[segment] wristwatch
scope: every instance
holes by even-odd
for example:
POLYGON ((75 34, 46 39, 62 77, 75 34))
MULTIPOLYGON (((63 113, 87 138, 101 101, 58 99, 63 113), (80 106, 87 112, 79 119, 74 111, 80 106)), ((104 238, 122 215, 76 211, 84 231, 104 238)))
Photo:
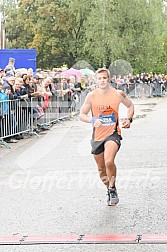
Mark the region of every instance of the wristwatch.
POLYGON ((130 122, 131 124, 133 122, 133 118, 127 118, 130 122))

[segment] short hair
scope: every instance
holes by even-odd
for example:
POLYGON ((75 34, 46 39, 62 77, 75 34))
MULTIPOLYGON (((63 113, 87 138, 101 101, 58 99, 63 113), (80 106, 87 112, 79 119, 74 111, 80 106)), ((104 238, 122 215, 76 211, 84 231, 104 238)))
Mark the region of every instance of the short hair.
POLYGON ((19 77, 17 78, 16 79, 16 83, 23 84, 23 78, 19 77))
POLYGON ((98 74, 104 72, 106 72, 108 76, 109 79, 110 77, 110 71, 108 69, 104 68, 99 68, 95 73, 96 77, 97 75, 98 74))
POLYGON ((23 80, 24 83, 28 78, 29 82, 30 80, 31 79, 29 75, 25 74, 24 74, 22 78, 23 80))

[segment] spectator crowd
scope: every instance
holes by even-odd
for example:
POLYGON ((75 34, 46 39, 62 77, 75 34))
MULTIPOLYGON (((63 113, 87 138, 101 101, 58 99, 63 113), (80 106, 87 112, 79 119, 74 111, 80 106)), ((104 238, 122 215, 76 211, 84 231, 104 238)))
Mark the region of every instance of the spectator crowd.
MULTIPOLYGON (((20 117, 16 116, 16 108, 17 106, 15 101, 22 105, 21 107, 22 111, 28 115, 26 121, 27 125, 29 116, 33 118, 33 130, 38 133, 43 129, 38 126, 38 121, 47 111, 52 105, 52 101, 58 99, 63 100, 63 97, 66 97, 66 112, 70 114, 76 110, 76 104, 79 103, 82 92, 88 92, 96 88, 95 75, 83 75, 77 76, 75 74, 68 76, 64 70, 55 68, 51 71, 37 70, 35 74, 32 69, 14 69, 15 58, 9 58, 9 62, 5 69, 0 69, 0 138, 9 143, 15 143, 23 138, 22 129, 17 130, 16 134, 11 134, 11 124, 17 124, 20 117), (36 101, 35 105, 32 101, 36 101), (11 100, 11 104, 7 102, 11 100), (7 130, 4 132, 7 127, 7 130)), ((154 96, 159 96, 163 95, 167 86, 167 75, 161 74, 157 75, 156 73, 145 73, 134 75, 130 74, 123 77, 120 75, 111 77, 111 84, 114 88, 121 89, 129 96, 134 89, 134 86, 140 95, 144 91, 144 84, 151 87, 153 97, 154 96)), ((60 108, 57 108, 60 113, 60 108)))

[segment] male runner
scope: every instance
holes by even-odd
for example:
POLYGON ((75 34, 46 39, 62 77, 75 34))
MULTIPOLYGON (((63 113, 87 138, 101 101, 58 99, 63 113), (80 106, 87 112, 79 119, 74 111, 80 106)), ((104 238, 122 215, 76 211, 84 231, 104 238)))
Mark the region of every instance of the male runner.
POLYGON ((116 205, 119 201, 115 183, 116 181, 116 166, 114 162, 117 153, 120 147, 122 138, 121 135, 121 131, 119 125, 119 118, 118 114, 119 108, 120 103, 123 103, 127 108, 127 114, 123 120, 122 124, 122 128, 129 128, 134 114, 134 106, 130 99, 126 95, 123 91, 112 88, 109 83, 110 79, 110 73, 106 68, 101 68, 96 71, 96 82, 99 87, 88 94, 82 107, 81 108, 79 117, 82 122, 91 123, 93 127, 93 131, 91 143, 92 147, 92 153, 97 164, 98 169, 100 178, 107 188, 107 202, 109 206, 116 205), (91 110, 92 116, 88 115, 91 110))

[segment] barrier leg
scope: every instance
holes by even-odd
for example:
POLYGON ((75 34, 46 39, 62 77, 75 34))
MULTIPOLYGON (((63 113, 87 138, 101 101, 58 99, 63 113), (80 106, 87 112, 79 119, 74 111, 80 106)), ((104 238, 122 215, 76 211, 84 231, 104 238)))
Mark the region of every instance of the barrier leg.
POLYGON ((8 143, 7 143, 2 139, 0 139, 0 145, 2 145, 9 149, 11 149, 11 148, 8 143))

